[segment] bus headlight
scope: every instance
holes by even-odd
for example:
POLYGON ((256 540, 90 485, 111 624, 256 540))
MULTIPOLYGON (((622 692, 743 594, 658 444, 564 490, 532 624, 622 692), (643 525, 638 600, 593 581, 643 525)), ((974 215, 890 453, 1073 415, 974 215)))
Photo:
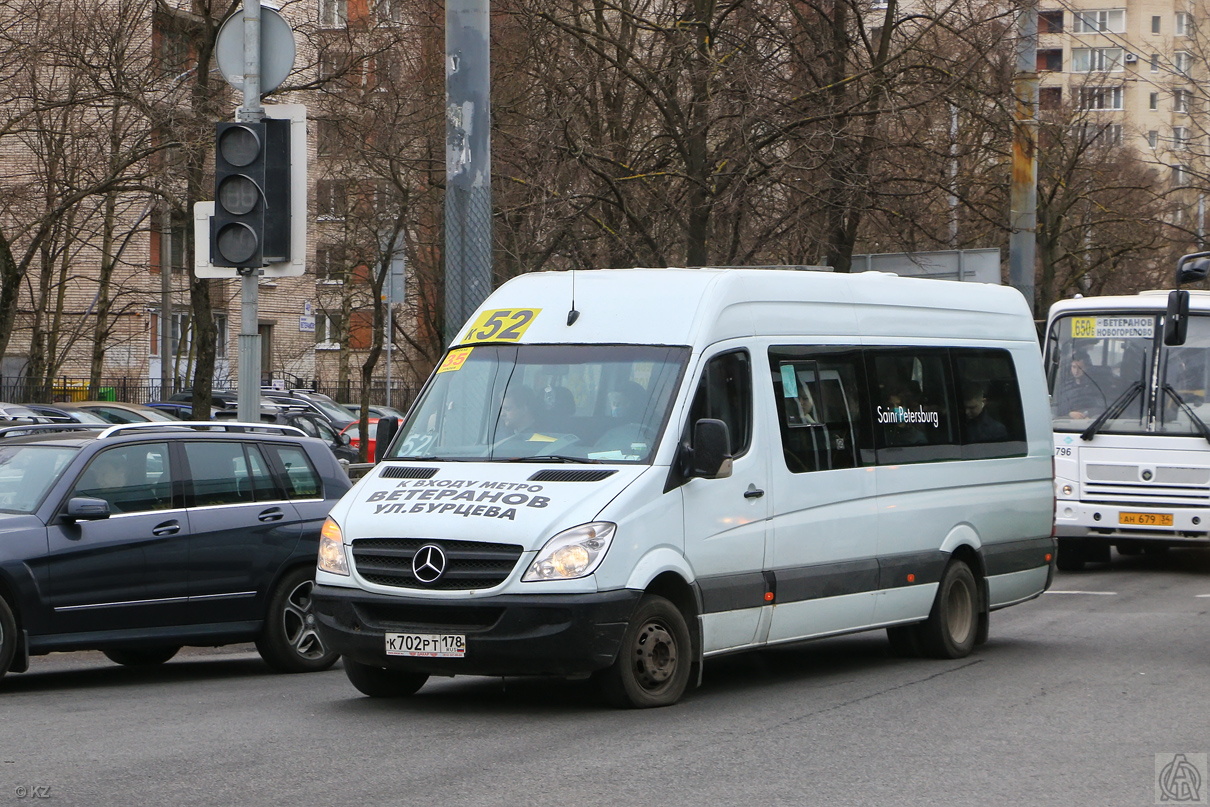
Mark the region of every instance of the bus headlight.
POLYGON ((342 533, 339 527, 331 518, 327 518, 322 526, 321 531, 317 565, 319 570, 334 574, 347 576, 350 574, 346 555, 344 550, 342 533))
POLYGON ((586 576, 595 570, 603 558, 616 532, 616 525, 609 522, 593 522, 566 530, 552 537, 543 547, 523 577, 523 582, 573 579, 586 576))

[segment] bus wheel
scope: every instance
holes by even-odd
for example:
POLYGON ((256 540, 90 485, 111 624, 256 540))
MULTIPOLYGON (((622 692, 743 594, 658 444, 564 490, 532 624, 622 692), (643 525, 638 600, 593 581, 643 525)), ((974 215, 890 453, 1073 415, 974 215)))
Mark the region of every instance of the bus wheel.
POLYGON ((359 663, 344 657, 343 666, 347 677, 354 687, 364 695, 377 698, 406 697, 416 693, 427 681, 428 675, 390 669, 359 663))
POLYGON ((1058 538, 1056 565, 1060 571, 1081 571, 1084 567, 1087 560, 1084 543, 1078 539, 1058 538))
POLYGON ((609 704, 621 708, 646 708, 672 705, 680 699, 686 689, 692 664, 690 634, 684 617, 672 603, 663 597, 648 594, 640 601, 625 631, 618 656, 613 665, 599 673, 601 689, 609 704))
POLYGON ((965 562, 955 559, 950 562, 942 576, 929 618, 919 626, 919 637, 924 654, 934 658, 953 659, 965 657, 971 652, 977 636, 979 622, 977 585, 973 574, 965 562))

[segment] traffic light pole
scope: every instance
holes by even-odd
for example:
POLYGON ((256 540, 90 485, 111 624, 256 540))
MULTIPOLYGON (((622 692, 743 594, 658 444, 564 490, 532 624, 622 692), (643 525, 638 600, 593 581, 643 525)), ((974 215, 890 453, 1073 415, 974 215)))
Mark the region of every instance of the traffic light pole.
MULTIPOLYGON (((238 390, 238 418, 244 422, 258 422, 260 418, 261 350, 259 331, 259 269, 254 267, 239 268, 241 279, 241 330, 239 339, 238 390)), ((242 8, 244 33, 244 57, 243 102, 236 114, 236 121, 259 122, 265 117, 261 101, 260 63, 261 55, 261 0, 244 0, 242 8)))

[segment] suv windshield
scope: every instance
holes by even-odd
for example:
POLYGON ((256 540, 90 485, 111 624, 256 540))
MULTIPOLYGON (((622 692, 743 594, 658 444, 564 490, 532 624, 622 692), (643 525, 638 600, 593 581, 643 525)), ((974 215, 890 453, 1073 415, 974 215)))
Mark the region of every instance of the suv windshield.
POLYGON ((512 345, 456 348, 447 354, 386 459, 427 458, 462 460, 522 461, 540 459, 569 462, 649 463, 690 353, 687 347, 616 345, 512 345))
POLYGON ((58 447, 37 445, 10 445, 0 447, 0 512, 29 514, 35 511, 50 488, 70 461, 79 452, 77 448, 58 447))

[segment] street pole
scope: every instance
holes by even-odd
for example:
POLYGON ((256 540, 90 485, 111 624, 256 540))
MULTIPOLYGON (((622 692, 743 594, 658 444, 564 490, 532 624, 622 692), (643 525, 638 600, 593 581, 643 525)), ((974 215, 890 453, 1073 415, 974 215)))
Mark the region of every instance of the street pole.
POLYGON ((445 337, 447 342, 453 339, 466 320, 491 291, 492 269, 492 215, 490 185, 490 91, 489 0, 446 0, 446 156, 447 184, 445 206, 445 337))
POLYGON ((167 400, 175 391, 175 366, 174 357, 170 355, 171 346, 172 300, 171 235, 171 217, 169 204, 165 202, 161 205, 160 242, 160 253, 161 287, 159 348, 160 352, 161 400, 167 400))
MULTIPOLYGON (((241 277, 241 330, 239 339, 238 394, 237 400, 239 420, 246 422, 259 422, 259 412, 261 371, 258 302, 260 269, 252 267, 238 269, 241 277)), ((263 119, 264 111, 261 102, 260 60, 261 56, 261 0, 244 0, 242 9, 244 41, 243 103, 236 113, 236 121, 257 122, 263 119)))
POLYGON ((1010 207, 1009 276, 1010 284, 1022 293, 1031 312, 1036 318, 1035 279, 1037 208, 1037 129, 1036 110, 1038 98, 1037 51, 1037 0, 1023 0, 1019 15, 1014 84, 1015 114, 1013 129, 1010 207))

